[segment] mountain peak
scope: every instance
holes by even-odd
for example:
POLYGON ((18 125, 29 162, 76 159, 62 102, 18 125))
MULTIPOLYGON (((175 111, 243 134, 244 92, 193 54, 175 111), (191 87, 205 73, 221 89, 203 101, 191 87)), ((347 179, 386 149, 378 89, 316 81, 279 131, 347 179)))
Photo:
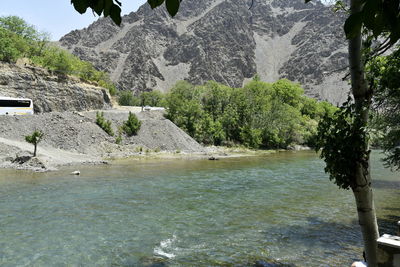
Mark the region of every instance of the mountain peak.
POLYGON ((60 43, 82 59, 90 61, 101 70, 107 71, 122 90, 142 91, 154 89, 166 91, 178 80, 187 80, 198 85, 210 80, 214 80, 237 88, 258 73, 263 80, 272 82, 280 78, 287 78, 301 83, 306 89, 306 93, 311 96, 336 103, 341 102, 346 98, 348 87, 347 83, 341 82, 342 71, 347 65, 346 42, 341 30, 343 18, 333 13, 330 9, 319 2, 306 4, 301 0, 254 0, 253 5, 250 1, 224 0, 184 0, 177 17, 171 18, 163 7, 152 10, 146 3, 137 11, 124 16, 121 27, 117 27, 107 18, 101 18, 85 29, 72 32, 61 38, 60 43))

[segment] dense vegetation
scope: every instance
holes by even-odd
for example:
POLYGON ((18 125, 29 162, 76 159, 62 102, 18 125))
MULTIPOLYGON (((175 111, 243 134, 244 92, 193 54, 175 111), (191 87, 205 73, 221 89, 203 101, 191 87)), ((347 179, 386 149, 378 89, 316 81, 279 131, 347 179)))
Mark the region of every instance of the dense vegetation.
POLYGON ((58 73, 72 75, 76 76, 84 80, 95 82, 100 86, 107 88, 113 96, 116 94, 116 89, 106 73, 96 70, 92 64, 81 60, 67 51, 57 47, 50 45, 48 34, 37 31, 34 26, 30 25, 20 18, 15 16, 9 16, 5 17, 0 17, 0 61, 14 63, 20 58, 28 58, 34 64, 58 73))
POLYGON ((260 81, 256 76, 252 81, 242 88, 233 88, 211 81, 202 86, 196 86, 184 81, 178 82, 166 96, 167 117, 201 143, 212 145, 230 145, 239 144, 254 148, 285 148, 294 144, 303 144, 313 146, 318 122, 325 115, 329 116, 334 112, 335 108, 327 102, 318 102, 304 95, 304 91, 299 85, 286 80, 280 80, 272 84, 260 81))
POLYGON ((143 92, 137 96, 134 95, 132 91, 121 91, 119 94, 118 103, 122 106, 145 106, 160 107, 164 107, 166 103, 165 104, 165 99, 163 94, 159 91, 155 91, 143 92))

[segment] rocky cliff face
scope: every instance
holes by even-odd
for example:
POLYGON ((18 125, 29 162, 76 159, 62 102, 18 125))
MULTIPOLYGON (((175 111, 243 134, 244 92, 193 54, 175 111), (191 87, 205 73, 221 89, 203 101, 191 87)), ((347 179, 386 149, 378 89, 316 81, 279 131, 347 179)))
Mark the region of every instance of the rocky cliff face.
POLYGON ((62 75, 55 75, 43 69, 26 66, 20 66, 0 62, 0 95, 11 97, 24 97, 33 99, 35 112, 68 111, 78 111, 94 109, 105 109, 111 107, 111 99, 106 89, 89 84, 83 83, 76 79, 62 75))
POLYGON ((258 72, 262 80, 271 82, 282 77, 302 83, 308 95, 333 102, 341 102, 346 96, 348 85, 340 79, 347 64, 346 45, 342 29, 343 18, 335 14, 327 7, 317 1, 305 5, 303 0, 254 0, 253 7, 249 9, 251 1, 223 0, 184 0, 177 16, 171 19, 163 8, 152 10, 146 3, 138 11, 125 16, 121 27, 117 27, 108 19, 101 18, 87 28, 69 33, 60 40, 60 44, 81 58, 92 62, 99 69, 109 72, 113 80, 118 83, 120 89, 139 91, 154 89, 166 91, 177 81, 184 79, 196 84, 201 84, 208 80, 214 80, 235 87, 241 86, 258 72))

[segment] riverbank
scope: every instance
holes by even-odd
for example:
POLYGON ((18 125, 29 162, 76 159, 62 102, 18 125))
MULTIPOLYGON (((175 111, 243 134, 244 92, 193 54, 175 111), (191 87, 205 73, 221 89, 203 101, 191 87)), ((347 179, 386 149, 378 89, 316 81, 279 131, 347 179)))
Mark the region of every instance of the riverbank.
MULTIPOLYGON (((137 135, 130 137, 122 135, 122 141, 117 145, 116 136, 110 136, 96 124, 96 111, 78 112, 57 112, 38 114, 31 116, 0 116, 0 167, 7 168, 25 169, 39 171, 56 170, 59 166, 82 164, 104 164, 106 158, 121 158, 153 152, 164 151, 170 153, 174 151, 179 151, 183 153, 205 153, 204 148, 171 122, 165 119, 161 111, 153 111, 139 112, 134 110, 142 123, 141 128, 137 135), (45 136, 38 146, 38 154, 36 158, 32 158, 33 146, 25 141, 25 136, 29 135, 36 130, 41 130, 45 136)), ((118 129, 128 117, 129 110, 104 110, 104 117, 112 122, 112 127, 115 133, 118 133, 118 129)))
POLYGON ((31 116, 0 116, 0 168, 11 168, 38 171, 56 170, 61 166, 70 165, 93 164, 105 164, 111 160, 129 158, 151 158, 160 159, 183 158, 202 158, 217 159, 229 157, 256 156, 275 152, 273 151, 252 150, 244 148, 210 147, 203 147, 192 138, 170 121, 164 118, 162 111, 143 111, 128 108, 104 110, 104 117, 112 122, 112 127, 115 133, 118 133, 118 129, 128 117, 130 111, 135 113, 143 124, 137 135, 130 137, 123 135, 121 142, 117 145, 117 136, 110 136, 96 124, 96 111, 78 112, 57 112, 38 114, 31 116), (25 136, 32 134, 33 130, 41 130, 44 134, 43 141, 38 144, 38 157, 32 158, 33 146, 25 141, 25 136))

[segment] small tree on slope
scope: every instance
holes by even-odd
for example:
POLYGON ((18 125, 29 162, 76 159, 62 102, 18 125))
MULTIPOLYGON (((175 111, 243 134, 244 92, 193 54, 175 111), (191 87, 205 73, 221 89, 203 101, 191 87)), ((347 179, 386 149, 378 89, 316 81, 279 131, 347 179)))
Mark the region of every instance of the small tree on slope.
POLYGON ((123 123, 122 130, 129 136, 136 135, 139 130, 141 126, 141 122, 138 119, 136 115, 130 112, 129 113, 128 120, 123 123))
POLYGON ((37 146, 39 142, 41 142, 42 139, 44 135, 40 130, 35 130, 32 134, 32 135, 25 136, 25 140, 29 143, 33 144, 34 146, 34 151, 33 156, 36 157, 37 151, 37 146))

